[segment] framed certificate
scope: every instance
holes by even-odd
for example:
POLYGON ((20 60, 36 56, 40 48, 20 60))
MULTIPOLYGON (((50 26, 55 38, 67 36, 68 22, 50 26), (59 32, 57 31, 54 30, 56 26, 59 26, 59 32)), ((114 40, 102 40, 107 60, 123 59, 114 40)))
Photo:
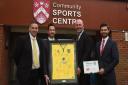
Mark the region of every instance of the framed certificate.
POLYGON ((70 40, 56 40, 58 41, 51 42, 50 45, 50 72, 51 70, 50 74, 51 82, 52 84, 63 83, 77 83, 76 67, 76 46, 75 42, 74 42, 70 40))
POLYGON ((83 62, 84 70, 85 75, 86 74, 95 73, 99 72, 99 65, 97 60, 93 61, 85 61, 83 62))

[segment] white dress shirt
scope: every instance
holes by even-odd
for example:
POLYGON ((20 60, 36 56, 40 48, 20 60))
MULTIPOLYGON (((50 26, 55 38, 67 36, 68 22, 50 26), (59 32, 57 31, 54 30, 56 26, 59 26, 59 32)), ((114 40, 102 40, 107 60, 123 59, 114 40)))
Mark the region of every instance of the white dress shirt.
MULTIPOLYGON (((36 50, 37 50, 38 59, 39 59, 40 51, 39 51, 39 48, 36 37, 34 37, 31 35, 31 33, 28 34, 30 35, 31 45, 33 50, 33 39, 35 39, 36 40, 36 50)), ((40 63, 38 63, 37 65, 34 65, 34 63, 32 63, 32 69, 37 69, 40 68, 40 63)), ((32 51, 32 57, 34 55, 32 51)), ((34 59, 34 58, 33 58, 34 59)), ((34 61, 34 60, 33 61, 34 61)))

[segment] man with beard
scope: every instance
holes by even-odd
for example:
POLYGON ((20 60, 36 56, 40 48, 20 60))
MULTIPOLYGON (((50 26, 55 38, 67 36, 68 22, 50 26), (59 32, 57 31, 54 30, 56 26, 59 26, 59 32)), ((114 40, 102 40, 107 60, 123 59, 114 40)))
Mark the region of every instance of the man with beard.
POLYGON ((110 31, 109 26, 108 28, 107 24, 101 24, 100 29, 100 34, 102 38, 101 41, 96 44, 96 57, 98 58, 99 64, 99 66, 100 70, 99 68, 98 79, 98 85, 116 85, 116 80, 114 68, 115 68, 119 61, 119 55, 117 46, 115 41, 114 41, 109 37, 110 31))

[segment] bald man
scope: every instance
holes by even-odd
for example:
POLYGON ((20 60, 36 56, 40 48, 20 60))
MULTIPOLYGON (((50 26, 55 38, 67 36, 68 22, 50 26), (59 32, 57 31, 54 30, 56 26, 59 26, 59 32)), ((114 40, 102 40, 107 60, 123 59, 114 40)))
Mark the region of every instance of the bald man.
POLYGON ((84 29, 84 24, 82 20, 81 19, 77 19, 75 25, 75 26, 77 33, 77 55, 78 59, 77 57, 78 61, 78 66, 77 70, 79 85, 90 85, 90 79, 89 75, 85 74, 87 75, 84 74, 83 65, 83 61, 87 61, 91 59, 90 58, 92 47, 92 41, 89 37, 89 35, 88 37, 84 29))
POLYGON ((29 25, 29 27, 28 31, 29 31, 26 35, 18 37, 14 51, 14 54, 13 54, 17 68, 17 79, 19 80, 19 84, 22 85, 39 85, 39 80, 44 78, 42 77, 45 77, 47 83, 49 79, 47 75, 47 73, 45 59, 44 47, 40 38, 37 37, 38 31, 39 31, 39 27, 37 23, 34 22, 29 25))

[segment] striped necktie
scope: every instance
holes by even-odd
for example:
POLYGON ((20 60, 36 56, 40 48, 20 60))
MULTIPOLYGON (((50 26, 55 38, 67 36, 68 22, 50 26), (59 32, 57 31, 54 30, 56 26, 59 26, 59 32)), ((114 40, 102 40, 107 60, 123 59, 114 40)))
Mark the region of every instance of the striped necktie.
POLYGON ((102 56, 104 50, 104 46, 105 40, 102 40, 100 50, 100 56, 102 56))

